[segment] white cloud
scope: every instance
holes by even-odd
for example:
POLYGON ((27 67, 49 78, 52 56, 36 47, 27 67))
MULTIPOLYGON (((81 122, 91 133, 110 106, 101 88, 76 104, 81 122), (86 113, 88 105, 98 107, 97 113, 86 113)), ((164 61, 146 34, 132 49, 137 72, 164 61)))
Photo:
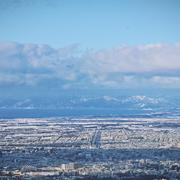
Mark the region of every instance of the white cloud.
POLYGON ((155 84, 161 85, 166 87, 168 86, 172 87, 170 86, 175 87, 180 87, 180 77, 173 76, 175 77, 167 76, 155 76, 150 79, 154 85, 155 84))
POLYGON ((13 42, 15 43, 0 43, 0 84, 16 84, 37 85, 42 83, 45 84, 51 81, 57 82, 64 88, 75 86, 86 86, 121 87, 144 86, 166 86, 166 85, 174 87, 180 86, 180 44, 151 44, 135 46, 123 46, 115 48, 104 49, 96 51, 92 50, 81 52, 77 44, 64 47, 59 49, 55 49, 47 45, 27 44, 21 44, 13 42))
POLYGON ((90 55, 89 59, 95 63, 105 71, 110 72, 141 72, 169 70, 173 70, 180 69, 180 45, 178 44, 170 45, 150 44, 152 45, 136 46, 127 46, 109 49, 106 49, 98 51, 90 55))

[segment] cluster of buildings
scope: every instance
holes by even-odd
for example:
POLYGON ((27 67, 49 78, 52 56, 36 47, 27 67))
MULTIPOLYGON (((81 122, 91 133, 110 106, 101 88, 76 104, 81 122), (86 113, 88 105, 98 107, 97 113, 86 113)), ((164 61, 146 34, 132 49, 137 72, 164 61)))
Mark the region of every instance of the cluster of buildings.
POLYGON ((54 179, 63 178, 61 179, 92 178, 96 179, 109 178, 115 179, 133 177, 148 179, 148 178, 163 179, 180 179, 180 123, 179 119, 133 118, 56 118, 42 119, 16 119, 12 120, 4 119, 0 120, 0 179, 7 177, 10 179, 21 177, 28 179, 33 178, 40 179, 44 177, 54 179))

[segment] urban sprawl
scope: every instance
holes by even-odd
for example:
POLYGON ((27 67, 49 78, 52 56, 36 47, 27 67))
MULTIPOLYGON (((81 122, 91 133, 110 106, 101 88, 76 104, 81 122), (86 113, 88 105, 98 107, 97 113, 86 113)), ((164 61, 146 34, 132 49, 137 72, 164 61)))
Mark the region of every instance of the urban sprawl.
POLYGON ((78 118, 63 117, 59 118, 37 118, 15 119, 0 119, 0 179, 62 179, 66 180, 71 179, 111 179, 115 180, 122 179, 176 179, 180 179, 180 120, 177 118, 113 118, 82 117, 78 118))

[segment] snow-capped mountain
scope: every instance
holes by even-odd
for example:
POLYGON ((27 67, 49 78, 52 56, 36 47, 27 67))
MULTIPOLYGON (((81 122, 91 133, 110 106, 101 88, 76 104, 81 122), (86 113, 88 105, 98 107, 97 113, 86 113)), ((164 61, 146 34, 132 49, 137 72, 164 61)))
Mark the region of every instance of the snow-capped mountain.
POLYGON ((39 108, 43 109, 47 109, 70 108, 68 107, 75 108, 81 107, 106 108, 150 108, 162 106, 167 105, 168 101, 161 97, 157 97, 141 96, 140 95, 134 96, 111 96, 106 95, 102 96, 82 96, 76 97, 78 96, 62 98, 64 97, 52 98, 38 98, 40 99, 32 98, 18 100, 14 99, 9 99, 1 100, 0 104, 0 108, 25 109, 34 109, 39 108))
POLYGON ((84 95, 74 95, 68 96, 60 95, 56 97, 38 97, 21 98, 17 99, 13 98, 2 98, 0 101, 0 118, 31 117, 48 117, 65 115, 66 116, 72 116, 77 115, 81 116, 85 115, 102 116, 140 116, 151 116, 155 117, 159 116, 163 117, 172 116, 180 116, 180 102, 177 96, 173 99, 166 96, 156 96, 134 95, 129 96, 117 95, 111 95, 107 94, 99 95, 88 94, 84 95))

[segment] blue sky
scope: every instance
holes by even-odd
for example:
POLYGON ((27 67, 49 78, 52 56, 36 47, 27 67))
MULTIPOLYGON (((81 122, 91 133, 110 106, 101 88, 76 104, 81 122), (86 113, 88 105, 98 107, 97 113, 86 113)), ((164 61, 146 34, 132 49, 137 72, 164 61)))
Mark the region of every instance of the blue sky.
POLYGON ((15 0, 0 0, 0 41, 15 41, 23 43, 34 43, 47 44, 57 48, 71 44, 77 43, 86 48, 97 48, 112 47, 124 44, 131 44, 163 43, 172 43, 180 41, 180 0, 174 0, 105 0, 55 0, 52 1, 48 0, 15 0))
POLYGON ((180 88, 180 0, 77 0, 0 0, 0 87, 27 86, 36 87, 41 86, 50 87, 56 87, 65 89, 78 88, 95 88, 99 87, 108 88, 180 88))

